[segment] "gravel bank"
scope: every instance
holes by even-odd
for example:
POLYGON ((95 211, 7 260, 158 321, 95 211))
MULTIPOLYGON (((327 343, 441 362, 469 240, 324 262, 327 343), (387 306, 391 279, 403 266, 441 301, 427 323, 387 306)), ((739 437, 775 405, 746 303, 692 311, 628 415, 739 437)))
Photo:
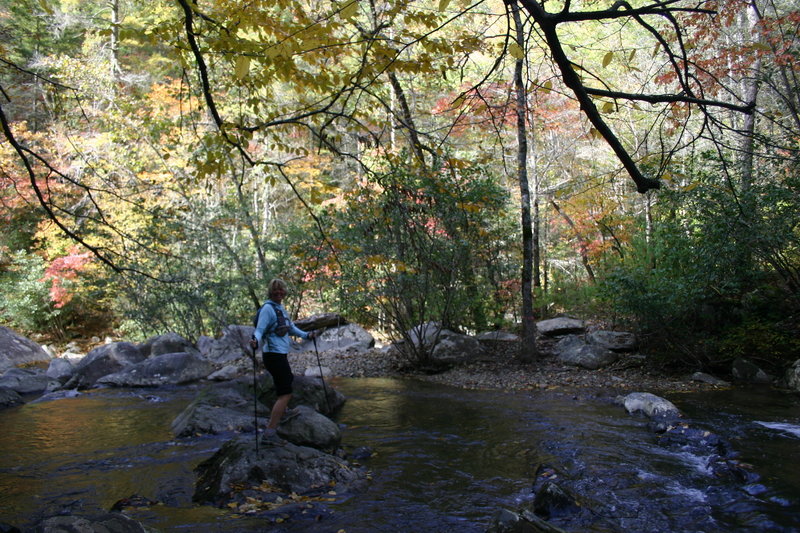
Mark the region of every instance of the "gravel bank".
MULTIPOLYGON (((506 390, 568 390, 602 391, 611 394, 634 391, 658 392, 714 389, 712 385, 691 380, 689 376, 665 376, 647 369, 647 360, 642 356, 631 355, 624 356, 613 366, 594 371, 560 364, 554 356, 545 354, 533 364, 522 364, 516 361, 511 350, 496 349, 482 360, 456 367, 441 373, 431 375, 400 370, 401 362, 378 349, 359 353, 325 352, 319 354, 320 364, 330 370, 332 376, 353 377, 407 377, 469 389, 506 390)), ((296 373, 303 373, 306 368, 316 369, 318 365, 316 355, 312 352, 290 355, 290 361, 296 373)))

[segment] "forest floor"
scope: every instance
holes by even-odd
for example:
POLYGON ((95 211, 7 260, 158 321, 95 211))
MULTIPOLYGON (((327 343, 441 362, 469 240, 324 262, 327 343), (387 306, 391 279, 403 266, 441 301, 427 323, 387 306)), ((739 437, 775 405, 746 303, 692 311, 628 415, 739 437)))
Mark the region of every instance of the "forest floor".
MULTIPOLYGON (((620 394, 631 392, 679 392, 714 389, 719 387, 703 382, 693 381, 689 374, 669 375, 655 367, 642 355, 622 355, 616 363, 603 369, 593 370, 565 365, 545 352, 533 363, 525 364, 518 361, 510 350, 497 349, 480 360, 457 366, 443 372, 435 373, 417 372, 403 369, 403 362, 380 350, 357 353, 327 352, 319 354, 321 366, 329 368, 333 376, 352 377, 408 377, 468 389, 505 390, 582 390, 588 393, 620 394)), ((317 369, 318 363, 314 352, 290 355, 290 361, 296 373, 302 373, 305 368, 317 369)))

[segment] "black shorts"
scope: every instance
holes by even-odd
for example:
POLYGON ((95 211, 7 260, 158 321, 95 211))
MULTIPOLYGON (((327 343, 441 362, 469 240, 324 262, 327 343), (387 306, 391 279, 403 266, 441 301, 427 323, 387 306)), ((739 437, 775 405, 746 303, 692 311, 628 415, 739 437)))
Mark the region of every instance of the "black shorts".
POLYGON ((277 395, 280 396, 293 393, 292 385, 294 378, 292 371, 288 362, 287 354, 282 354, 270 352, 263 352, 263 360, 265 367, 272 377, 274 382, 277 395))

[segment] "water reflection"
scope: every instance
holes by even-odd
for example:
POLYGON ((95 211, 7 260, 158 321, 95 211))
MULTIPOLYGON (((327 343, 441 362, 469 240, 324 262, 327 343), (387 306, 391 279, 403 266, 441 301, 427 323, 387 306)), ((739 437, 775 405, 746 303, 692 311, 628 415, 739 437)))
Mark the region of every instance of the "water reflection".
MULTIPOLYGON (((763 477, 750 487, 714 478, 707 465, 709 457, 682 449, 659 446, 643 419, 629 416, 607 398, 576 397, 557 393, 500 393, 463 390, 407 380, 381 379, 336 379, 331 382, 349 398, 340 416, 346 450, 369 445, 376 455, 364 463, 372 471, 372 481, 363 493, 342 496, 330 506, 333 513, 320 522, 292 521, 281 525, 278 531, 327 532, 345 529, 348 533, 407 530, 476 532, 485 530, 499 507, 516 507, 530 500, 534 474, 541 463, 551 465, 569 481, 595 516, 568 529, 586 531, 754 531, 799 529, 800 474, 794 466, 800 457, 793 429, 799 425, 800 407, 796 398, 757 390, 670 396, 692 423, 724 436, 763 477)), ((164 504, 134 512, 139 521, 163 531, 263 531, 264 524, 255 518, 233 517, 225 510, 192 505, 194 466, 209 456, 231 435, 174 440, 169 429, 171 421, 191 400, 197 391, 177 389, 150 391, 99 391, 79 397, 0 410, 0 520, 18 525, 31 524, 37 517, 65 511, 84 513, 106 510, 117 500, 136 493, 164 504), (153 394, 165 401, 152 402, 153 394)))

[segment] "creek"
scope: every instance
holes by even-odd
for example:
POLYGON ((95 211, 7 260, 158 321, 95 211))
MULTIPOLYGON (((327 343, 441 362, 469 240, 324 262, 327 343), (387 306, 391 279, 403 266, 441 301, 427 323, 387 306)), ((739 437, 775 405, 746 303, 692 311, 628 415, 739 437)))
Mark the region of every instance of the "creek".
POLYGON ((262 519, 235 515, 227 510, 192 504, 196 465, 211 455, 232 435, 214 435, 175 440, 169 425, 194 397, 199 388, 105 389, 86 392, 77 397, 31 403, 0 411, 0 521, 25 529, 42 517, 62 513, 89 515, 108 510, 116 501, 137 494, 161 503, 127 511, 128 515, 160 531, 201 531, 374 532, 378 531, 485 532, 499 508, 515 509, 529 504, 538 466, 548 464, 585 508, 579 519, 556 519, 553 523, 569 531, 628 532, 725 531, 800 531, 800 399, 765 387, 662 395, 677 405, 691 426, 724 438, 759 479, 738 480, 717 476, 706 466, 709 458, 695 450, 659 445, 645 418, 628 415, 609 395, 578 391, 489 392, 465 390, 406 379, 336 379, 330 382, 349 399, 338 417, 346 451, 368 445, 374 456, 361 461, 372 475, 365 491, 333 496, 322 519, 295 518, 267 526, 262 519))

